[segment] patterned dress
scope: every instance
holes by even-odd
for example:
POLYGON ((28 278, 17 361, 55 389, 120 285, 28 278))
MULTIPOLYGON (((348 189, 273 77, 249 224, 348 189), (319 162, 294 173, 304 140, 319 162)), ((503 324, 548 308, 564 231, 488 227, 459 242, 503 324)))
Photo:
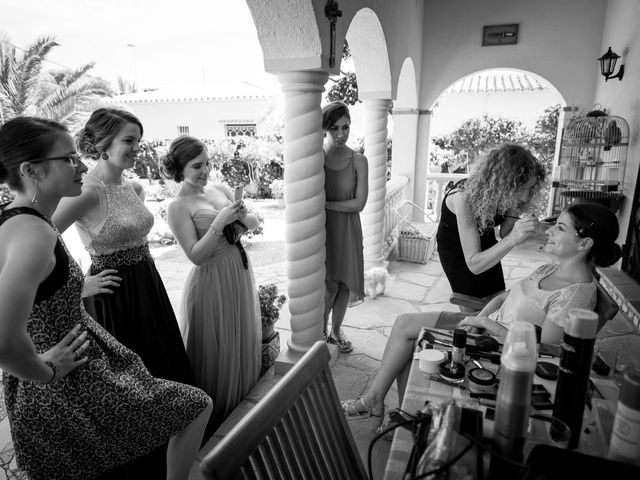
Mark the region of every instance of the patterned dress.
MULTIPOLYGON (((242 255, 236 245, 229 244, 224 236, 220 235, 206 262, 192 269, 186 281, 182 301, 182 311, 180 325, 189 358, 195 374, 196 385, 215 399, 208 431, 214 431, 231 412, 258 380, 261 363, 261 329, 260 310, 253 272, 249 261, 244 265, 242 255)), ((212 209, 201 209, 194 214, 193 219, 198 238, 205 235, 218 212, 212 209)))
MULTIPOLYGON (((208 396, 197 388, 152 377, 136 354, 118 342, 86 313, 80 300, 84 278, 59 237, 55 249, 56 265, 52 273, 40 286, 26 328, 39 354, 55 346, 78 322, 87 333, 90 344, 86 354, 90 360, 63 377, 47 384, 21 379, 4 372, 5 399, 19 467, 26 470, 31 480, 84 480, 96 478, 104 472, 125 463, 158 447, 194 420, 206 407, 208 396)), ((2 211, 0 225, 16 214, 31 214, 43 218, 37 211, 27 208, 17 208, 2 211)))
MULTIPOLYGON (((326 279, 344 283, 349 289, 353 299, 364 299, 364 276, 363 243, 362 229, 359 212, 342 212, 331 210, 326 210, 326 258, 325 262, 326 272, 326 279)), ((355 198, 357 183, 357 174, 354 159, 354 153, 346 166, 340 170, 333 170, 324 166, 326 201, 341 201, 355 198)))

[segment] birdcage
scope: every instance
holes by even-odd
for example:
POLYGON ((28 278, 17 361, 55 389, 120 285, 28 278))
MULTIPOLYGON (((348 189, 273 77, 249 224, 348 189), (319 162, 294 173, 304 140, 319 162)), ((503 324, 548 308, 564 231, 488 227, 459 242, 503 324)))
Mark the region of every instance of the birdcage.
POLYGON ((558 213, 574 202, 593 202, 602 204, 616 212, 622 199, 629 135, 628 123, 621 117, 607 115, 601 111, 597 110, 571 120, 567 125, 562 138, 558 167, 554 173, 552 185, 558 190, 555 199, 554 212, 558 213))
POLYGON ((425 211, 412 202, 405 200, 394 211, 398 218, 397 231, 397 259, 400 260, 423 264, 427 262, 435 250, 436 244, 436 239, 437 223, 428 222, 427 215, 425 211))

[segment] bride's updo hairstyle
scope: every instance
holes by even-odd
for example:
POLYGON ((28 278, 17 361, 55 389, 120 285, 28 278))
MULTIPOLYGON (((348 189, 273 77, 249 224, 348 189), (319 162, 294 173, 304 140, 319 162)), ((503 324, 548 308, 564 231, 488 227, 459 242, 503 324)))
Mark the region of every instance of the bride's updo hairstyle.
POLYGON ((23 191, 19 167, 24 162, 46 158, 53 147, 55 142, 59 135, 69 133, 65 126, 53 121, 34 117, 17 117, 6 122, 0 129, 0 183, 6 183, 13 191, 23 191))
POLYGON ((605 267, 609 266, 616 262, 621 256, 621 247, 615 242, 619 233, 619 228, 617 219, 615 215, 612 211, 601 205, 593 203, 579 203, 569 207, 565 210, 570 216, 577 233, 580 238, 591 238, 593 241, 593 245, 589 253, 588 259, 592 261, 596 266, 605 267))
POLYGON ((143 128, 139 119, 134 115, 127 111, 113 108, 101 108, 94 111, 85 125, 78 133, 76 138, 76 142, 78 150, 83 156, 91 158, 95 160, 99 159, 101 154, 107 150, 115 137, 126 124, 131 123, 137 125, 140 130, 140 136, 143 136, 143 128))
POLYGON ((183 172, 185 165, 206 150, 206 146, 199 140, 191 136, 184 136, 177 137, 170 145, 168 153, 161 158, 161 171, 165 178, 180 182, 184 179, 183 172))

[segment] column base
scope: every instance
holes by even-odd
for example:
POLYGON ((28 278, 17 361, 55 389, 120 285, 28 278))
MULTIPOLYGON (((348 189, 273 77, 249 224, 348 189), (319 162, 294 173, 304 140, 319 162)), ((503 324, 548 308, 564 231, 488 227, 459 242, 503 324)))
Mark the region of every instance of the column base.
MULTIPOLYGON (((304 354, 306 352, 299 352, 291 350, 287 345, 285 348, 281 350, 274 363, 274 371, 275 375, 283 375, 287 373, 304 354)), ((338 354, 336 345, 331 344, 327 344, 330 354, 330 359, 329 364, 332 365, 337 359, 338 354)))

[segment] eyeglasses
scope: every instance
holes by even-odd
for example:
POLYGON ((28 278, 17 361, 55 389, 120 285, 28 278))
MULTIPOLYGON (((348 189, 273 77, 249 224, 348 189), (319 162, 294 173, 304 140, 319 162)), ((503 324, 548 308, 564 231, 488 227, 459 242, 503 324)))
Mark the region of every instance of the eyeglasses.
POLYGON ((81 166, 81 158, 80 154, 76 153, 72 153, 67 155, 33 160, 29 160, 30 163, 41 163, 46 161, 50 161, 61 160, 66 161, 75 168, 81 166))

